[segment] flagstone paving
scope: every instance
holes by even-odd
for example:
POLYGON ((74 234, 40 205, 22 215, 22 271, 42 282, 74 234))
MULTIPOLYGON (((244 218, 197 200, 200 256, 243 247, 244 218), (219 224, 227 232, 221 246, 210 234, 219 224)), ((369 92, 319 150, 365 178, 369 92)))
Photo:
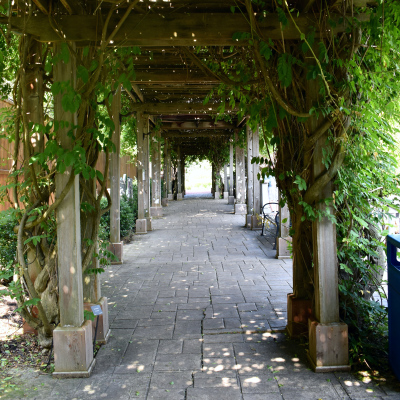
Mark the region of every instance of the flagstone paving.
MULTIPOLYGON (((36 376, 37 399, 72 399, 209 400, 268 400, 400 399, 398 392, 359 381, 350 373, 335 373, 315 374, 309 369, 305 347, 294 341, 287 340, 283 332, 286 324, 286 295, 291 292, 292 272, 291 260, 275 260, 271 239, 244 228, 244 216, 233 215, 233 207, 222 200, 218 201, 191 196, 180 202, 170 202, 170 206, 164 209, 164 217, 153 221, 154 231, 144 235, 136 236, 133 242, 124 248, 124 264, 109 267, 103 278, 102 294, 109 298, 109 316, 112 332, 109 342, 99 350, 93 375, 87 379, 62 380, 55 382, 47 377, 36 376)), ((28 382, 34 377, 25 373, 28 382)))

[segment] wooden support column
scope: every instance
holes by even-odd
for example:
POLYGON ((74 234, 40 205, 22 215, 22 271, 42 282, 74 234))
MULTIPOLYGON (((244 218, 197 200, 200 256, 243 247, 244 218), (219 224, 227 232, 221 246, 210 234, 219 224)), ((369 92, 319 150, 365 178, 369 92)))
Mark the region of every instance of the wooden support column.
POLYGON ((229 193, 228 176, 228 166, 226 163, 224 166, 224 200, 229 200, 229 193))
POLYGON ((169 143, 168 138, 164 138, 164 164, 163 168, 164 192, 164 196, 161 201, 162 202, 162 206, 164 207, 168 206, 168 184, 170 172, 168 169, 168 163, 169 143))
POLYGON ((177 200, 180 201, 183 199, 182 192, 182 171, 181 166, 182 162, 181 157, 181 147, 182 146, 178 145, 177 158, 177 200))
POLYGON ((172 189, 172 182, 173 176, 171 158, 171 148, 169 142, 168 143, 167 163, 168 176, 168 180, 167 184, 168 190, 168 201, 170 201, 174 200, 174 195, 172 189))
POLYGON ((277 249, 276 259, 290 259, 291 255, 288 247, 291 242, 291 238, 289 234, 290 220, 290 213, 287 204, 283 206, 280 205, 281 199, 281 195, 279 191, 279 200, 278 198, 279 206, 279 236, 277 239, 277 243, 276 247, 277 249))
POLYGON ((121 86, 119 85, 112 99, 111 109, 115 128, 113 135, 113 142, 116 148, 115 152, 111 153, 110 160, 110 193, 112 201, 112 205, 110 211, 110 244, 109 249, 118 259, 118 261, 112 261, 111 264, 123 264, 123 243, 120 237, 120 122, 121 100, 121 86))
MULTIPOLYGON (((261 225, 262 221, 260 216, 261 210, 261 197, 260 182, 258 178, 259 170, 259 164, 257 163, 252 164, 253 174, 253 207, 251 221, 251 230, 259 230, 263 227, 261 225)), ((253 143, 252 144, 252 157, 259 157, 259 127, 253 132, 252 139, 253 143)))
MULTIPOLYGON (((94 366, 92 338, 92 321, 84 321, 81 245, 79 175, 76 175, 73 180, 73 184, 68 193, 57 209, 58 272, 59 290, 60 323, 53 333, 55 365, 54 376, 71 377, 85 377, 89 376, 94 366)), ((61 60, 53 67, 54 82, 69 81, 74 88, 76 84, 76 63, 71 53, 69 62, 65 63, 61 60)), ((54 100, 54 116, 56 121, 67 121, 71 127, 77 124, 77 114, 64 111, 62 105, 63 94, 59 93, 54 100)), ((56 199, 60 196, 74 171, 69 166, 64 174, 56 173, 56 199)), ((57 141, 64 149, 72 149, 73 142, 68 134, 70 128, 59 128, 57 135, 57 141)), ((61 44, 54 44, 55 55, 61 51, 61 44)), ((71 43, 72 48, 75 48, 75 44, 71 43)))
POLYGON ((186 194, 185 181, 185 169, 186 157, 187 156, 183 155, 182 160, 182 196, 183 198, 186 194))
POLYGON ((152 188, 151 211, 151 217, 160 217, 163 215, 161 201, 161 134, 160 130, 156 131, 157 132, 152 132, 151 139, 152 161, 152 188))
POLYGON ((247 211, 245 191, 245 158, 244 149, 238 145, 238 133, 236 130, 235 134, 235 138, 236 146, 235 150, 236 158, 236 193, 235 214, 242 215, 246 215, 247 211))
POLYGON ((230 145, 230 162, 229 185, 229 191, 228 204, 229 204, 233 205, 235 200, 234 197, 234 181, 233 162, 233 142, 231 138, 230 145))
POLYGON ((215 186, 214 199, 216 200, 220 200, 220 183, 221 179, 220 172, 215 166, 214 168, 215 182, 215 186))
POLYGON ((144 176, 145 180, 144 185, 144 207, 145 217, 147 221, 147 231, 152 231, 151 205, 150 192, 150 127, 149 123, 150 123, 148 114, 144 114, 144 137, 143 144, 144 166, 145 171, 144 176))
POLYGON ((145 167, 144 144, 144 134, 145 116, 141 113, 137 112, 137 173, 138 195, 138 218, 136 221, 136 234, 147 234, 147 221, 145 217, 145 176, 146 172, 145 167))
POLYGON ((253 156, 253 133, 251 130, 249 125, 247 123, 246 128, 247 150, 247 213, 245 223, 245 227, 251 228, 251 216, 253 215, 254 199, 253 201, 254 192, 253 185, 254 181, 253 170, 253 165, 251 164, 251 160, 253 156))
MULTIPOLYGON (((339 321, 339 313, 338 273, 337 260, 336 226, 326 217, 314 221, 312 227, 313 237, 314 287, 314 317, 309 320, 309 351, 308 356, 313 368, 317 372, 340 370, 349 370, 348 345, 348 325, 339 321)), ((319 138, 315 145, 312 160, 312 176, 314 181, 327 171, 323 162, 324 158, 324 150, 328 136, 328 132, 319 138)), ((326 212, 334 214, 333 204, 326 205, 324 201, 318 201, 333 197, 333 183, 329 182, 321 191, 316 203, 316 207, 321 213, 326 212)), ((306 87, 307 110, 318 103, 320 86, 318 79, 307 80, 306 87)), ((315 114, 307 120, 309 132, 314 132, 319 127, 322 117, 318 118, 315 114)), ((315 53, 319 50, 316 44, 315 53)))
POLYGON ((214 195, 215 193, 215 167, 213 162, 211 163, 212 169, 212 181, 211 194, 214 195))

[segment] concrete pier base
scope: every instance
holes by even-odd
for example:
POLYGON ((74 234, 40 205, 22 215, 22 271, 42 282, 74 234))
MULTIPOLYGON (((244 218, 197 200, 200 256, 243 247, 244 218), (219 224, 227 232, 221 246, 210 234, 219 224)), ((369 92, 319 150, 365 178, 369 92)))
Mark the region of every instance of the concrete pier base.
POLYGON ((215 191, 214 195, 214 199, 216 200, 220 200, 220 192, 219 191, 215 191))
POLYGON ((247 212, 247 205, 245 204, 237 204, 239 203, 235 204, 235 214, 240 215, 245 215, 247 212))
POLYGON ((223 192, 224 198, 224 200, 228 200, 229 198, 229 192, 223 192))
POLYGON ((235 201, 235 200, 234 196, 229 196, 228 199, 228 203, 229 205, 233 205, 235 201))
POLYGON ((89 377, 92 371, 96 361, 93 357, 93 348, 92 325, 92 321, 86 321, 79 327, 57 327, 53 333, 55 369, 53 373, 53 377, 60 378, 82 378, 89 377))
POLYGON ((245 227, 251 229, 251 220, 252 214, 247 214, 245 217, 245 227))
POLYGON ((261 230, 262 228, 262 220, 260 215, 252 215, 251 218, 251 230, 261 230))
POLYGON ((162 207, 152 207, 150 208, 152 217, 161 217, 163 216, 163 212, 162 207))
POLYGON ((167 198, 163 198, 161 201, 162 207, 168 207, 168 200, 167 198))
POLYGON ((289 243, 293 242, 291 237, 286 237, 284 238, 280 237, 277 241, 277 253, 276 258, 279 259, 289 259, 291 258, 291 254, 289 248, 289 243))
POLYGON ((182 193, 177 193, 177 201, 179 201, 183 200, 183 196, 182 193))
POLYGON ((96 343, 101 344, 106 344, 109 338, 110 334, 108 315, 108 306, 106 297, 101 297, 97 303, 84 303, 84 309, 91 312, 91 306, 95 305, 99 305, 104 313, 98 317, 98 323, 97 320, 97 316, 92 323, 92 336, 94 341, 96 325, 97 323, 96 343))
POLYGON ((309 326, 309 349, 308 358, 315 372, 350 371, 348 352, 348 326, 344 323, 338 323, 322 324, 315 320, 309 319, 308 328, 309 326))
POLYGON ((147 224, 146 222, 147 227, 147 231, 151 231, 153 230, 152 227, 152 218, 150 217, 146 217, 147 224))
POLYGON ((123 243, 122 241, 118 243, 110 243, 109 247, 108 245, 108 250, 112 252, 118 259, 119 260, 112 260, 111 263, 113 265, 118 265, 123 263, 123 243))
POLYGON ((288 320, 287 329, 288 333, 291 338, 297 338, 304 335, 304 336, 308 335, 308 321, 312 316, 312 301, 308 299, 296 298, 292 293, 287 295, 287 310, 288 320))
POLYGON ((136 222, 136 234, 146 234, 147 232, 147 220, 145 219, 137 219, 136 222))
POLYGON ((168 194, 168 199, 167 197, 168 201, 173 201, 174 199, 174 195, 172 194, 168 194))

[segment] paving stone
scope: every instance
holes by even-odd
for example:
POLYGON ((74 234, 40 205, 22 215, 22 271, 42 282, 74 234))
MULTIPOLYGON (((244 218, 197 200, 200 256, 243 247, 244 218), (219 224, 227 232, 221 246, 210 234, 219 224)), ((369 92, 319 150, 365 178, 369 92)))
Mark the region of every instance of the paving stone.
POLYGON ((173 388, 169 389, 150 389, 147 396, 147 400, 185 400, 186 393, 186 389, 178 389, 173 388))
POLYGON ((225 321, 221 318, 210 318, 212 319, 207 318, 209 319, 204 319, 203 324, 203 328, 206 329, 222 329, 225 327, 224 322, 225 321))
POLYGON ((236 377, 215 377, 211 376, 207 377, 198 377, 198 373, 194 377, 194 388, 217 388, 221 387, 226 388, 233 388, 239 390, 238 382, 236 377))
POLYGON ((158 339, 172 339, 174 329, 174 325, 161 325, 159 326, 140 326, 136 328, 133 337, 135 338, 158 339))
POLYGON ((189 386, 193 386, 192 375, 190 371, 185 372, 178 372, 180 373, 172 372, 153 372, 150 383, 150 389, 169 389, 186 388, 189 386))
POLYGON ((259 375, 256 374, 252 375, 239 375, 242 391, 244 393, 257 393, 261 394, 272 393, 279 393, 279 389, 278 382, 274 379, 275 377, 271 375, 259 375))
POLYGON ((243 342, 243 335, 241 334, 219 334, 217 335, 204 335, 204 343, 208 344, 209 343, 238 343, 243 342))
POLYGON ((203 343, 202 339, 185 339, 183 343, 183 353, 186 354, 201 354, 202 347, 203 343))
POLYGON ((206 358, 212 358, 219 357, 217 358, 226 357, 234 357, 233 345, 230 343, 208 343, 203 345, 203 356, 206 358))
POLYGON ((214 400, 218 399, 219 400, 242 400, 243 398, 240 390, 233 388, 187 388, 187 400, 214 400))
POLYGON ((179 340, 160 340, 159 346, 157 350, 158 354, 178 354, 182 353, 183 341, 179 340))
POLYGON ((200 370, 201 363, 201 359, 200 355, 189 354, 171 355, 167 355, 161 354, 156 356, 156 361, 154 367, 155 371, 191 371, 200 370))
POLYGON ((332 387, 324 387, 318 390, 314 388, 312 389, 303 390, 288 388, 281 387, 280 390, 282 394, 282 399, 285 400, 322 400, 320 399, 327 400, 337 400, 340 398, 332 387))

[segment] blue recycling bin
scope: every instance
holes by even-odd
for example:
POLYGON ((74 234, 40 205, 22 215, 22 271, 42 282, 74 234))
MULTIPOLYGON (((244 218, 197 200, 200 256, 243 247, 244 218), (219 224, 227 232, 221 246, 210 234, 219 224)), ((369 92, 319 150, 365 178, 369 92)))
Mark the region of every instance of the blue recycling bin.
POLYGON ((388 273, 388 308, 389 330, 389 362, 397 378, 400 380, 400 261, 397 260, 397 249, 400 249, 400 235, 387 235, 387 251, 388 273))

